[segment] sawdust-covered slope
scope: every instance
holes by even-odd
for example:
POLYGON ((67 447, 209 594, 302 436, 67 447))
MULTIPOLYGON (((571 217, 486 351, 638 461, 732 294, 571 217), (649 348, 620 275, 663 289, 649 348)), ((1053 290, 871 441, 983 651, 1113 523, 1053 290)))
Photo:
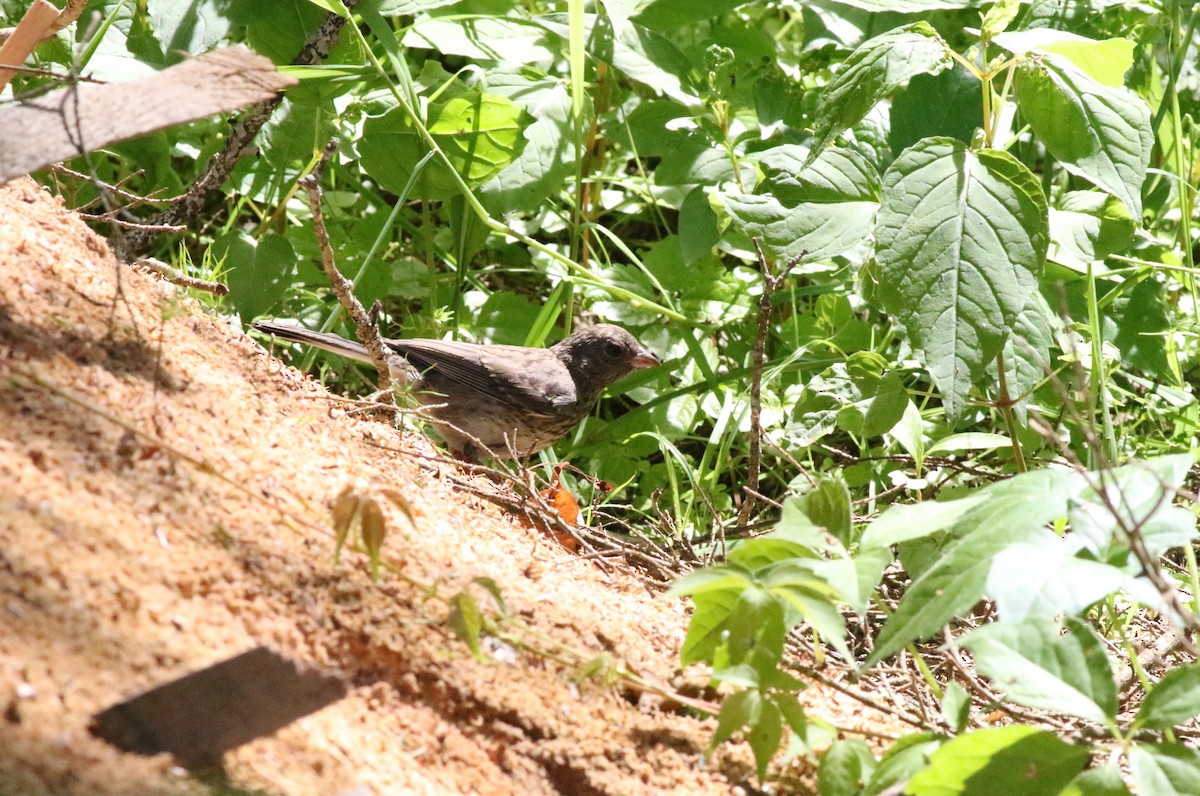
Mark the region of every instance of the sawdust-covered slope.
POLYGON ((158 280, 116 265, 105 244, 36 184, 21 180, 0 188, 0 709, 0 794, 119 794, 203 792, 204 788, 164 756, 144 758, 118 752, 86 732, 93 713, 153 686, 261 644, 348 679, 347 698, 226 755, 225 768, 234 787, 277 793, 451 794, 456 793, 728 793, 748 772, 745 749, 699 762, 713 726, 577 678, 575 670, 525 653, 479 664, 446 627, 446 605, 392 574, 372 584, 358 554, 334 564, 329 501, 349 482, 400 490, 417 512, 414 529, 384 500, 392 530, 384 555, 413 579, 451 595, 477 576, 496 580, 511 611, 538 631, 577 649, 610 653, 647 676, 670 681, 687 619, 679 603, 656 601, 634 580, 577 558, 491 507, 447 487, 439 473, 394 450, 426 444, 402 437, 385 425, 348 418, 319 386, 270 359, 260 346, 158 280))

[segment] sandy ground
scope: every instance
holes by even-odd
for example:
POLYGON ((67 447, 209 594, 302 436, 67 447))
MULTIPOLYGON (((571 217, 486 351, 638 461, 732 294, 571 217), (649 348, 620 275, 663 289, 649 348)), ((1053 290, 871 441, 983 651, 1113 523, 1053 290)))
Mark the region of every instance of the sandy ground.
MULTIPOLYGON (((582 678, 578 664, 507 647, 483 663, 448 628, 446 599, 478 577, 492 578, 539 648, 564 644, 580 656, 607 655, 659 683, 676 679, 687 605, 656 598, 634 577, 574 555, 502 511, 445 483, 446 466, 433 467, 397 450, 432 451, 426 441, 403 436, 385 424, 350 418, 320 386, 269 357, 262 347, 163 282, 115 263, 104 242, 32 182, 16 181, 0 190, 0 794, 143 794, 212 792, 167 755, 139 758, 91 737, 87 729, 92 714, 151 687, 260 645, 345 679, 350 693, 338 702, 224 755, 229 787, 272 794, 718 794, 754 792, 749 753, 735 745, 701 760, 715 723, 620 687, 582 678), (358 552, 335 563, 329 506, 343 487, 356 481, 365 495, 399 490, 414 509, 415 527, 382 498, 390 529, 383 554, 394 569, 373 583, 358 552)), ((805 772, 793 765, 787 788, 798 793, 805 772)))

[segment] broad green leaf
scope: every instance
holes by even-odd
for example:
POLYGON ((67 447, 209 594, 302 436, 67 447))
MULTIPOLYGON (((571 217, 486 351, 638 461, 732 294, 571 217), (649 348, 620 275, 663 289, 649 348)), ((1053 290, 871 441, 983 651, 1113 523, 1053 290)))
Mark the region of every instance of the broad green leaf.
POLYGON ((960 733, 964 731, 969 720, 971 701, 970 696, 967 692, 959 683, 952 681, 945 688, 941 702, 941 709, 942 717, 950 728, 956 733, 960 733))
POLYGON ((877 639, 875 648, 863 667, 869 667, 891 655, 908 643, 934 635, 952 618, 967 611, 984 596, 984 586, 995 555, 1011 543, 1037 536, 1037 532, 1026 529, 1009 534, 1003 539, 996 539, 977 534, 960 539, 943 552, 936 562, 911 584, 896 611, 888 620, 877 639))
POLYGON ((1048 731, 1041 731, 1029 725, 1012 725, 1004 727, 986 729, 959 736, 933 753, 929 766, 915 775, 904 792, 912 796, 1057 796, 1086 763, 1090 754, 1086 748, 1067 744, 1048 731))
POLYGON ((1200 754, 1196 750, 1181 743, 1159 743, 1133 746, 1128 755, 1134 787, 1139 796, 1200 796, 1200 754))
POLYGON ((350 15, 349 11, 341 0, 308 0, 306 1, 324 10, 337 15, 345 19, 349 19, 350 15))
POLYGON ((534 120, 523 132, 526 143, 517 158, 479 188, 478 194, 482 202, 500 215, 519 210, 532 210, 561 186, 564 179, 574 171, 575 159, 571 121, 571 98, 561 81, 543 76, 531 81, 523 74, 493 74, 489 75, 488 88, 490 93, 509 98, 534 120))
POLYGON ((747 0, 706 0, 702 4, 692 0, 651 0, 642 4, 636 15, 636 20, 647 27, 669 35, 677 32, 682 28, 716 18, 744 4, 747 0))
POLYGON ((913 459, 918 473, 923 469, 925 455, 924 422, 920 412, 911 400, 907 400, 901 419, 890 431, 890 435, 896 440, 913 459))
POLYGON ((1058 209, 1051 208, 1049 218, 1051 242, 1048 258, 1065 265, 1081 268, 1090 262, 1106 259, 1108 255, 1123 251, 1131 244, 1137 224, 1124 203, 1105 193, 1090 191, 1076 191, 1065 194, 1058 209))
MULTIPOLYGON (((1001 356, 1005 370, 1005 379, 1009 400, 1019 400, 1013 410, 1024 423, 1029 394, 1046 376, 1052 365, 1050 350, 1055 340, 1055 334, 1062 324, 1058 316, 1053 312, 1040 292, 1036 291, 1030 294, 1025 306, 1018 315, 1011 333, 1005 343, 1001 356)), ((999 384, 998 368, 994 360, 988 367, 988 374, 999 384)))
POLYGON ((407 31, 402 40, 405 47, 433 49, 445 54, 459 56, 476 61, 492 61, 505 63, 550 65, 559 54, 560 43, 557 37, 535 22, 512 17, 471 16, 467 17, 420 17, 407 31))
POLYGON ((818 771, 818 793, 822 796, 858 796, 861 792, 874 772, 876 760, 866 743, 857 739, 836 741, 822 757, 818 771))
POLYGON ((385 16, 414 16, 419 13, 427 12, 433 9, 450 5, 460 2, 460 0, 378 0, 378 12, 385 16))
POLYGON ((873 167, 858 153, 845 149, 832 149, 822 153, 808 168, 804 167, 806 151, 794 145, 785 145, 765 152, 761 161, 766 177, 754 195, 725 192, 719 195, 722 205, 746 236, 760 238, 765 250, 777 259, 786 260, 806 252, 810 261, 839 255, 858 244, 869 234, 879 201, 879 179, 873 167))
POLYGON ((874 13, 923 14, 939 10, 963 9, 978 5, 978 0, 830 0, 830 4, 835 6, 839 5, 874 13))
POLYGON ((1090 627, 1077 619, 1067 619, 1063 634, 1053 621, 1034 620, 1018 623, 1003 622, 981 626, 958 642, 971 651, 977 668, 1018 704, 1075 716, 1103 725, 1112 725, 1117 705, 1116 687, 1103 644, 1090 627))
POLYGON ((903 735, 885 751, 877 765, 868 785, 862 792, 862 796, 878 796, 894 786, 907 781, 918 771, 926 767, 930 756, 946 739, 928 732, 918 732, 903 735))
POLYGON ((1130 792, 1124 783, 1118 761, 1114 757, 1109 763, 1101 767, 1086 770, 1074 779, 1069 787, 1060 796, 1130 796, 1130 792))
POLYGON ((712 250, 721 240, 721 233, 718 227, 718 219, 712 208, 704 187, 698 186, 689 192, 684 199, 679 211, 678 231, 681 244, 681 256, 685 264, 691 264, 703 256, 710 254, 712 250))
POLYGON ((958 517, 950 531, 952 541, 937 552, 929 567, 912 583, 878 637, 875 649, 864 666, 873 665, 913 640, 933 635, 951 618, 969 609, 982 597, 995 557, 1006 548, 1019 543, 1042 543, 1057 537, 1042 526, 1066 514, 1068 499, 1083 487, 1083 479, 1073 472, 1041 470, 1019 475, 981 490, 982 497, 958 517))
POLYGON ((1028 169, 1007 153, 990 150, 971 152, 964 143, 944 138, 925 139, 904 152, 884 175, 884 198, 877 217, 876 234, 880 297, 886 310, 902 322, 913 345, 941 391, 949 418, 961 415, 969 389, 1002 348, 1017 317, 1036 288, 1047 248, 1047 209, 1040 185, 1028 169))
POLYGON ((467 591, 462 591, 452 596, 449 615, 449 622, 456 635, 466 644, 476 659, 481 661, 486 660, 479 643, 483 617, 482 612, 473 597, 467 591))
POLYGON ((1103 482, 1108 500, 1102 500, 1091 487, 1080 494, 1078 502, 1071 506, 1072 530, 1096 556, 1104 556, 1112 545, 1127 549, 1130 544, 1124 529, 1138 528, 1150 555, 1156 557, 1173 547, 1186 543, 1196 536, 1195 522, 1190 512, 1180 507, 1171 505, 1175 494, 1195 459, 1192 454, 1175 454, 1142 461, 1134 461, 1109 473, 1103 482))
POLYGON ((983 114, 982 97, 979 80, 960 66, 934 75, 916 75, 907 85, 894 93, 890 110, 890 124, 887 135, 893 157, 923 138, 942 136, 970 142, 974 130, 980 126, 983 114))
POLYGON ((723 698, 717 720, 717 727, 712 741, 709 747, 710 752, 742 728, 756 723, 761 714, 764 701, 760 692, 755 689, 748 689, 731 694, 723 698))
POLYGON ((708 592, 701 596, 694 597, 695 607, 680 653, 681 665, 685 666, 698 662, 710 662, 718 646, 723 641, 722 631, 727 621, 736 608, 744 588, 726 588, 708 592))
POLYGON ((928 536, 943 531, 952 526, 971 508, 986 500, 986 495, 977 493, 968 497, 946 501, 926 501, 910 505, 893 504, 867 527, 860 541, 861 548, 866 549, 889 546, 898 543, 928 536))
POLYGON ((1200 663, 1170 669, 1149 691, 1138 711, 1133 726, 1157 729, 1167 729, 1186 722, 1200 714, 1200 663))
POLYGON ((983 39, 990 40, 1005 31, 1020 10, 1021 5, 1020 0, 998 0, 988 10, 983 18, 981 26, 981 34, 983 39))
POLYGON ((816 113, 815 131, 808 162, 812 162, 837 135, 862 119, 872 107, 919 74, 937 74, 954 64, 948 46, 927 22, 915 22, 875 37, 864 43, 851 54, 824 89, 816 113))
POLYGON ((837 594, 852 610, 861 615, 866 612, 870 599, 880 582, 883 572, 893 561, 893 557, 889 550, 883 548, 859 549, 853 556, 846 555, 814 561, 812 565, 815 573, 821 576, 823 580, 836 590, 837 594))
POLYGON ((1020 62, 1014 83, 1014 95, 1021 113, 1050 153, 1069 171, 1090 181, 1124 202, 1138 220, 1142 214, 1141 192, 1153 145, 1150 111, 1144 100, 1128 89, 1107 86, 1093 79, 1059 56, 1047 55, 1020 62))
MULTIPOLYGON (((523 132, 533 119, 507 98, 472 90, 430 107, 427 124, 429 132, 455 169, 470 187, 477 187, 497 174, 519 156, 526 143, 523 132)), ((358 148, 364 170, 389 191, 400 194, 428 149, 403 108, 395 108, 381 116, 369 118, 364 125, 358 148)), ((408 199, 445 199, 458 193, 457 184, 446 170, 440 159, 433 159, 422 171, 408 199)))
POLYGON ((1061 614, 1078 615, 1091 605, 1109 595, 1121 591, 1148 607, 1161 608, 1161 601, 1157 592, 1146 580, 1136 578, 1114 566, 1073 555, 1074 542, 1067 542, 1059 537, 1048 537, 1036 545, 1015 545, 997 554, 986 587, 986 593, 996 601, 998 613, 1004 621, 1019 621, 1029 618, 1051 619, 1061 614))
POLYGON ((669 597, 696 596, 715 591, 738 591, 750 585, 750 580, 744 572, 730 567, 717 566, 692 571, 675 581, 665 595, 669 597))
POLYGON ((757 776, 760 783, 765 781, 770 760, 779 748, 783 733, 783 722, 781 710, 771 700, 764 700, 757 720, 751 724, 746 736, 755 758, 757 776))
POLYGON ((985 432, 965 432, 951 435, 937 440, 926 449, 928 454, 947 451, 989 450, 1011 446, 1011 439, 1004 435, 985 432))
POLYGON ((835 475, 818 476, 817 482, 812 489, 797 497, 792 498, 788 501, 803 513, 815 524, 823 528, 837 539, 847 548, 850 544, 851 522, 852 518, 850 493, 843 479, 835 475))
POLYGON ((1124 76, 1133 64, 1134 41, 1123 38, 1100 40, 1090 39, 1069 31, 1050 28, 1035 28, 1005 33, 995 38, 995 43, 1016 55, 1024 55, 1034 52, 1060 55, 1068 60, 1076 67, 1103 85, 1117 87, 1124 85, 1124 76))
POLYGON ((241 232, 231 232, 215 240, 211 246, 214 260, 223 261, 223 268, 228 271, 225 281, 230 291, 228 301, 245 322, 266 313, 281 300, 294 279, 297 257, 289 241, 283 236, 268 234, 257 240, 241 232))
MULTIPOLYGON (((587 14, 585 19, 588 53, 593 59, 610 64, 630 79, 688 107, 699 107, 702 103, 690 84, 688 77, 693 65, 671 40, 631 20, 622 22, 609 19, 598 19, 594 14, 587 14)), ((566 14, 551 14, 538 19, 543 27, 566 41, 569 35, 566 14)))
POLYGON ((186 3, 181 3, 174 0, 148 0, 146 7, 154 37, 158 40, 167 63, 175 63, 188 56, 206 52, 222 42, 230 31, 231 21, 225 10, 225 3, 214 0, 196 0, 186 3))

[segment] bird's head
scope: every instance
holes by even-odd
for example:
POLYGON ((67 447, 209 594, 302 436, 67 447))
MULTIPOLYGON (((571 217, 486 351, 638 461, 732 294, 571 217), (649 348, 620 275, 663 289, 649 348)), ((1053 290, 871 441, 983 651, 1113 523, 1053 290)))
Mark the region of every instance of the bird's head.
POLYGON ((583 380, 598 393, 604 388, 614 383, 634 369, 650 367, 661 364, 660 360, 639 343, 628 331, 612 325, 598 324, 577 331, 551 347, 567 367, 578 384, 583 380))

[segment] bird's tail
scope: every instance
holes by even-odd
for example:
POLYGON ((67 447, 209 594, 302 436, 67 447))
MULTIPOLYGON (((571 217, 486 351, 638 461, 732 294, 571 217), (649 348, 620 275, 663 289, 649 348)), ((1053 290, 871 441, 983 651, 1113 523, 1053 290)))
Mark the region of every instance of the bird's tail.
POLYGON ((251 324, 251 328, 287 341, 301 343, 325 350, 353 360, 373 364, 371 359, 364 345, 333 334, 317 332, 298 327, 270 322, 257 322, 251 324))

